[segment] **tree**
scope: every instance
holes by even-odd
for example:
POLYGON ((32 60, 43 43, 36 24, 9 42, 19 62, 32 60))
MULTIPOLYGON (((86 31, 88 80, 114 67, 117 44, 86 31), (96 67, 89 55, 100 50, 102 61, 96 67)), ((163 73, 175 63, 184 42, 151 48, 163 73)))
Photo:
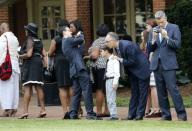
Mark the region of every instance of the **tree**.
POLYGON ((180 28, 180 29, 182 36, 182 48, 180 48, 177 52, 178 61, 180 66, 181 74, 182 75, 189 77, 192 81, 192 0, 177 0, 176 3, 167 9, 165 10, 169 22, 177 24, 180 28))

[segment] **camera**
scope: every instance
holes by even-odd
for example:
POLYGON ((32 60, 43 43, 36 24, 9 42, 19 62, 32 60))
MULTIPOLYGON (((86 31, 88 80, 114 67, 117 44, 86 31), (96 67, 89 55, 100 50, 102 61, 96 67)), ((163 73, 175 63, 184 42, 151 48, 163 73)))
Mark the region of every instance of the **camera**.
POLYGON ((154 27, 153 32, 157 33, 161 33, 161 30, 156 28, 155 29, 154 27))

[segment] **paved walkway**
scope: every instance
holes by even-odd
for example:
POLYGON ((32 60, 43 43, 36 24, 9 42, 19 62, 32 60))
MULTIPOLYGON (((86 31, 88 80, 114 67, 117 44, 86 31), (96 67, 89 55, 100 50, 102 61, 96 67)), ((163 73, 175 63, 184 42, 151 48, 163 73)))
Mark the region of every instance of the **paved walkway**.
MULTIPOLYGON (((46 119, 61 119, 63 116, 63 114, 61 106, 47 106, 46 109, 47 115, 46 119)), ((39 113, 40 107, 37 106, 37 99, 36 95, 33 95, 32 99, 30 103, 29 112, 29 119, 31 118, 35 118, 37 117, 39 113)), ((126 107, 118 107, 118 114, 120 118, 125 118, 127 116, 128 112, 128 108, 126 107)), ((22 104, 23 98, 21 98, 20 101, 18 112, 16 115, 16 118, 20 116, 22 113, 22 104)), ((192 108, 187 108, 186 111, 187 109, 188 119, 190 121, 192 121, 192 108)), ((174 109, 171 109, 172 117, 173 115, 173 120, 177 120, 176 114, 174 109)), ((86 115, 85 109, 83 108, 84 111, 83 118, 84 119, 86 115)), ((152 118, 155 120, 159 120, 161 118, 152 118)), ((0 114, 4 113, 2 112, 4 111, 0 110, 0 114)), ((1 117, 0 119, 5 119, 1 117)), ((7 119, 9 118, 5 118, 7 119)))

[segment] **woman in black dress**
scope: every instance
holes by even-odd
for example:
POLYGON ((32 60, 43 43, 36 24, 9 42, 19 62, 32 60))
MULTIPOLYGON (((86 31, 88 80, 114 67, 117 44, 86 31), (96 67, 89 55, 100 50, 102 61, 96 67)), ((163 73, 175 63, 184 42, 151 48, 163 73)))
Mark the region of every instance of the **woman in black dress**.
POLYGON ((19 58, 23 60, 23 63, 21 71, 22 73, 22 81, 24 89, 24 107, 23 113, 21 117, 19 117, 19 119, 23 119, 28 117, 28 111, 29 103, 31 98, 32 92, 32 87, 36 87, 34 88, 36 89, 39 102, 39 103, 41 107, 40 113, 38 117, 40 118, 46 116, 44 101, 44 95, 42 85, 43 87, 43 61, 46 54, 41 41, 37 36, 37 30, 38 30, 37 26, 33 23, 29 23, 28 25, 24 27, 26 32, 27 39, 25 43, 23 45, 20 52, 19 58))
POLYGON ((72 82, 70 79, 69 67, 69 63, 65 56, 63 55, 62 48, 62 39, 63 35, 62 28, 69 25, 67 21, 65 20, 61 20, 59 23, 58 31, 58 35, 51 41, 51 45, 48 54, 50 56, 54 56, 54 61, 56 73, 56 79, 59 90, 59 95, 61 103, 63 108, 64 116, 64 118, 66 114, 69 110, 70 99, 72 94, 72 88, 69 88, 72 86, 72 82))

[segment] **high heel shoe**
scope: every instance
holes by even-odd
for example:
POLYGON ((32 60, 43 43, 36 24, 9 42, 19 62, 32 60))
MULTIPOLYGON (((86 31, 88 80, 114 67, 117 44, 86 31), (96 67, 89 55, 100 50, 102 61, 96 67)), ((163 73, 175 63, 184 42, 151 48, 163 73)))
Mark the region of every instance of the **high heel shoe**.
POLYGON ((10 113, 11 117, 15 117, 17 112, 17 109, 12 109, 11 114, 10 113))
POLYGON ((70 116, 69 112, 66 112, 64 115, 63 119, 70 119, 70 116))
POLYGON ((17 119, 27 119, 28 117, 28 113, 26 113, 24 114, 17 119))
POLYGON ((46 112, 43 112, 42 114, 41 112, 37 118, 45 118, 46 116, 46 112))

